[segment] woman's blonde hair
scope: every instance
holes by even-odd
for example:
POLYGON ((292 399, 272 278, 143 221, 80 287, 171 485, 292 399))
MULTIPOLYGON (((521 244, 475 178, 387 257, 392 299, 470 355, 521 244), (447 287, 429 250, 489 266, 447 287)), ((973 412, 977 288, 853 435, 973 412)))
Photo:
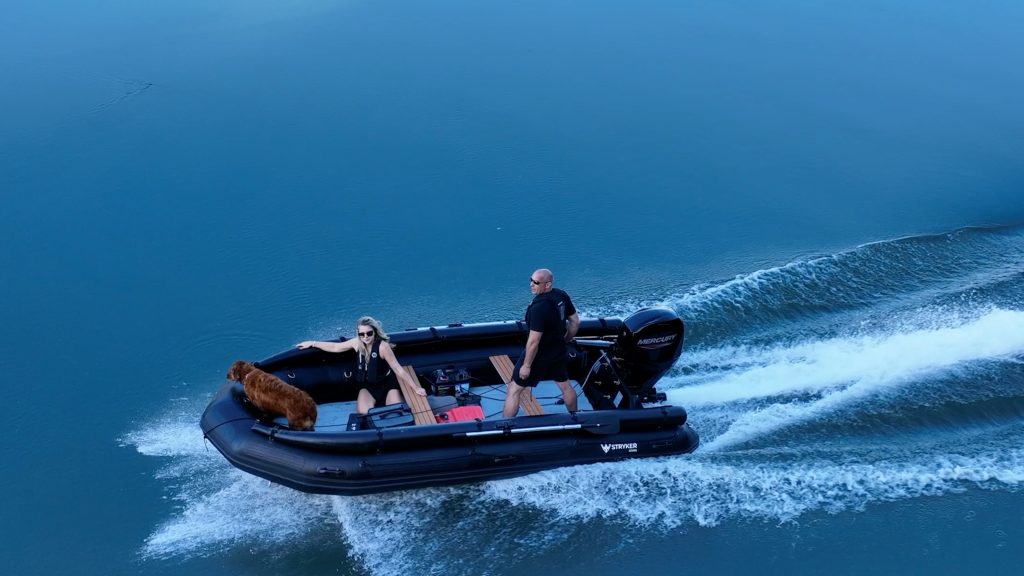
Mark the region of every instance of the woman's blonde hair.
MULTIPOLYGON (((360 326, 364 326, 372 328, 376 337, 385 342, 389 341, 389 337, 383 329, 381 322, 369 316, 363 316, 357 320, 357 333, 360 326)), ((368 357, 371 349, 357 335, 356 339, 357 350, 361 356, 368 357)))

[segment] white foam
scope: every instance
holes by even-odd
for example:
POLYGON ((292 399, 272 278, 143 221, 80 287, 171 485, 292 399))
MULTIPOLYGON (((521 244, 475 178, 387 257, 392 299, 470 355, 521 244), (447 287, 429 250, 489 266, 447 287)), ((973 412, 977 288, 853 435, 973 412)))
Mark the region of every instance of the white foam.
POLYGON ((488 482, 485 489, 491 497, 513 505, 537 507, 570 522, 585 521, 600 517, 625 520, 645 527, 668 529, 691 523, 712 527, 726 520, 758 518, 774 521, 790 521, 817 509, 833 513, 862 508, 870 503, 962 491, 970 487, 1019 490, 1024 484, 1024 452, 1016 448, 977 455, 934 455, 906 461, 844 464, 801 457, 790 463, 759 463, 746 459, 734 463, 709 455, 651 460, 636 460, 553 470, 518 479, 488 482))
POLYGON ((523 508, 512 507, 506 502, 494 498, 483 483, 360 497, 336 497, 333 502, 335 512, 353 556, 371 573, 381 576, 402 576, 410 573, 487 575, 508 573, 520 560, 523 547, 528 545, 533 556, 558 548, 570 534, 557 516, 523 508))
MULTIPOLYGON (((429 527, 431 523, 436 521, 439 507, 450 495, 450 491, 443 489, 429 489, 398 494, 394 493, 356 497, 335 497, 331 499, 332 511, 343 530, 345 541, 351 547, 352 554, 370 573, 385 576, 397 576, 419 571, 424 559, 436 558, 440 561, 453 552, 447 549, 449 541, 444 537, 423 538, 419 536, 434 532, 429 527)), ((442 526, 442 533, 452 530, 454 526, 442 526)))
POLYGON ((235 470, 220 470, 221 479, 230 478, 226 486, 207 492, 208 483, 188 486, 178 497, 185 500, 184 509, 157 529, 145 542, 144 556, 163 557, 181 555, 205 555, 231 546, 266 547, 300 538, 322 526, 328 509, 326 498, 304 495, 235 470))
POLYGON ((144 558, 161 558, 175 556, 204 556, 232 546, 265 547, 292 540, 323 524, 322 519, 330 517, 326 498, 304 495, 232 468, 215 449, 206 445, 198 425, 199 409, 183 407, 122 436, 118 441, 124 446, 133 446, 141 454, 166 459, 156 473, 157 478, 169 483, 171 498, 178 506, 171 518, 156 528, 146 541, 141 553, 144 558))
POLYGON ((202 432, 196 424, 199 418, 193 417, 194 421, 183 424, 180 420, 165 419, 126 434, 118 442, 123 446, 134 446, 139 453, 148 456, 160 456, 167 457, 200 455, 208 451, 204 441, 202 432))
POLYGON ((694 308, 710 303, 720 304, 724 302, 731 302, 740 307, 750 302, 750 294, 783 277, 803 276, 808 274, 813 275, 819 268, 833 264, 838 256, 832 255, 804 261, 797 261, 737 276, 721 284, 696 286, 689 292, 674 299, 673 305, 686 308, 694 308))
POLYGON ((481 564, 467 557, 454 569, 450 540, 437 535, 455 533, 463 546, 512 554, 521 537, 528 534, 535 551, 557 548, 565 537, 564 523, 603 519, 668 530, 689 524, 713 526, 727 520, 756 519, 786 522, 812 511, 837 512, 860 509, 871 503, 961 491, 970 487, 1017 490, 1024 486, 1024 451, 1011 445, 976 454, 924 455, 874 463, 833 461, 792 454, 786 459, 755 453, 740 458, 728 453, 704 453, 686 457, 639 460, 557 469, 521 478, 472 485, 357 497, 308 496, 254 477, 223 464, 178 479, 176 499, 183 505, 147 539, 142 554, 147 558, 206 556, 239 547, 277 553, 293 544, 337 532, 338 544, 349 547, 351 557, 372 574, 395 576, 412 572, 482 573, 481 564))
POLYGON ((842 406, 898 388, 916 379, 976 361, 1014 357, 1024 353, 1024 312, 994 309, 977 318, 956 326, 915 330, 903 333, 831 339, 752 351, 744 348, 730 349, 739 356, 726 363, 745 367, 705 382, 667 391, 669 400, 697 411, 703 406, 777 397, 795 397, 740 416, 726 432, 704 445, 704 449, 718 449, 764 435, 788 425, 819 417, 842 406))
POLYGON ((353 556, 375 574, 403 574, 416 565, 423 546, 443 542, 433 539, 426 541, 415 537, 419 528, 435 519, 444 500, 459 495, 458 489, 431 489, 399 494, 388 494, 357 497, 335 497, 304 494, 232 468, 215 449, 206 447, 197 425, 199 414, 176 411, 121 437, 121 445, 133 446, 140 454, 167 458, 155 477, 168 482, 172 500, 178 504, 168 520, 155 528, 140 552, 143 558, 202 557, 238 547, 276 553, 287 549, 286 544, 307 540, 313 536, 330 538, 331 530, 336 532, 340 545, 347 545, 353 556))

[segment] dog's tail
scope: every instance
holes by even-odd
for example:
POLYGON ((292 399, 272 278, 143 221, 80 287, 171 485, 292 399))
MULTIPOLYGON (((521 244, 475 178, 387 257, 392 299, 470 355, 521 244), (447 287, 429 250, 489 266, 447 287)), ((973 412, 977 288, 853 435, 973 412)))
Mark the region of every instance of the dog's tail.
POLYGON ((301 412, 295 414, 289 415, 288 419, 290 427, 306 431, 313 431, 318 415, 317 406, 310 396, 307 395, 307 401, 301 412))

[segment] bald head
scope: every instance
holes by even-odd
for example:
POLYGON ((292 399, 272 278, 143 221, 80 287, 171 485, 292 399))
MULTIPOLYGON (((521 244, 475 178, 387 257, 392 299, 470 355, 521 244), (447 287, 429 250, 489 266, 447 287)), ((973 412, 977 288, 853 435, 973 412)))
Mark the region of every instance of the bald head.
POLYGON ((552 289, 553 276, 550 270, 543 268, 534 271, 531 276, 531 292, 536 295, 546 293, 552 289))

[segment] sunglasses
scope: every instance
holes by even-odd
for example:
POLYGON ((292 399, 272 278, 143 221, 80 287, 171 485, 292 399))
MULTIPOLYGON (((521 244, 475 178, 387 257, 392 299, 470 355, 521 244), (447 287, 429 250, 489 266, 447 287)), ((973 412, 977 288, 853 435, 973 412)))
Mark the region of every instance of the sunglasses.
POLYGON ((530 278, 530 280, 531 284, 536 285, 540 285, 546 283, 545 281, 537 281, 532 278, 530 278))
POLYGON ((360 331, 357 336, 365 338, 367 337, 371 337, 375 334, 374 333, 373 331, 365 332, 360 331))

